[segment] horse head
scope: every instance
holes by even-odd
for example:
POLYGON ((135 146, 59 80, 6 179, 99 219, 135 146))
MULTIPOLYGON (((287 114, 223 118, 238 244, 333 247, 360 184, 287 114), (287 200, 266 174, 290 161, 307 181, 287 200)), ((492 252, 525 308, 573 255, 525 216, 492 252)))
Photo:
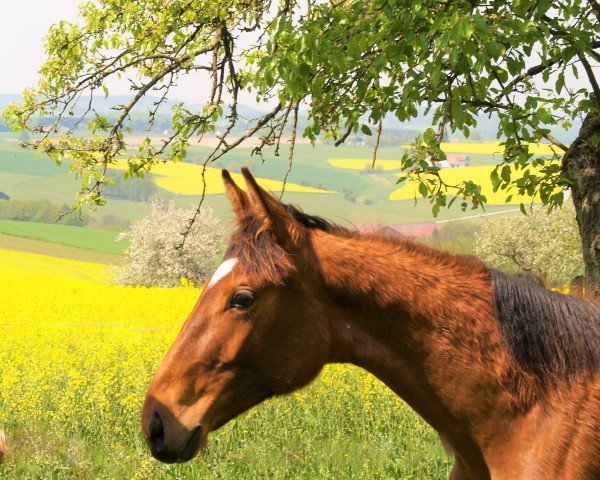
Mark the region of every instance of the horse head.
POLYGON ((260 187, 250 173, 244 168, 247 192, 237 186, 227 171, 223 170, 223 181, 237 221, 224 260, 205 285, 199 299, 155 375, 149 388, 142 411, 142 426, 144 435, 153 455, 163 462, 182 462, 192 459, 206 443, 208 434, 243 412, 272 396, 287 393, 306 384, 316 377, 327 360, 330 349, 330 334, 319 276, 317 264, 312 260, 309 229, 296 218, 294 212, 260 187))

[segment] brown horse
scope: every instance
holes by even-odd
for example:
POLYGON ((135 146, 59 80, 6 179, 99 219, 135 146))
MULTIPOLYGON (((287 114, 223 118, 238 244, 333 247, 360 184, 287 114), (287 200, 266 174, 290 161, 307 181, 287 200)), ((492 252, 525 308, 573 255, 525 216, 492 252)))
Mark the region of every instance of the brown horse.
POLYGON ((456 459, 451 479, 600 479, 600 305, 552 292, 529 281, 491 270, 475 258, 450 255, 409 241, 355 233, 283 204, 259 187, 248 171, 243 170, 248 192, 241 190, 223 170, 224 183, 238 221, 224 260, 205 287, 197 303, 152 381, 142 411, 143 432, 154 457, 165 462, 189 461, 207 442, 207 434, 268 397, 288 393, 311 382, 327 362, 349 362, 371 371, 418 412, 439 433, 444 445, 453 451, 456 459))

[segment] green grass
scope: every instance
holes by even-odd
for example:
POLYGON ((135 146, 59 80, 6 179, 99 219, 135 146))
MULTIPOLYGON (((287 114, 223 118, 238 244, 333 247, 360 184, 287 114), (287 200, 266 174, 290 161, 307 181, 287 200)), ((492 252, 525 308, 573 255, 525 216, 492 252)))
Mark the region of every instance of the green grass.
POLYGON ((115 265, 119 265, 124 263, 126 257, 120 254, 108 253, 46 241, 30 238, 13 236, 4 234, 0 234, 0 249, 13 250, 49 255, 56 257, 91 262, 115 265))
POLYGON ((116 241, 117 232, 99 229, 64 225, 24 222, 9 220, 0 220, 0 233, 16 237, 23 237, 34 239, 85 249, 117 255, 122 254, 127 246, 127 240, 116 241))
POLYGON ((111 425, 99 425, 96 431, 78 427, 77 410, 64 423, 70 427, 51 430, 42 425, 13 425, 10 420, 4 426, 15 451, 8 463, 0 468, 1 478, 16 479, 200 479, 344 480, 371 479, 441 480, 448 478, 452 460, 443 453, 436 433, 421 420, 413 411, 384 387, 376 387, 377 394, 365 392, 365 386, 371 383, 366 373, 353 367, 327 371, 309 388, 297 394, 270 400, 234 420, 209 436, 209 450, 191 462, 180 465, 164 465, 151 458, 139 431, 138 419, 127 415, 120 419, 119 435, 111 434, 111 425))

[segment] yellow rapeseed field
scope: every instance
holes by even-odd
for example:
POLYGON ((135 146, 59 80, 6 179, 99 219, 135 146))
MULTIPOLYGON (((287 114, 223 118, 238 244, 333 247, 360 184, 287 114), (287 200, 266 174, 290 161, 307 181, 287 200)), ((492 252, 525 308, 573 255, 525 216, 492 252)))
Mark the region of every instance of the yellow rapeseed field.
MULTIPOLYGON (((441 144, 442 150, 446 153, 477 154, 496 155, 500 161, 505 148, 498 142, 445 142, 441 144)), ((371 169, 371 159, 355 158, 329 158, 328 163, 337 168, 356 170, 371 169)), ((560 152, 555 146, 548 144, 529 144, 529 149, 532 154, 542 156, 547 156, 560 152)), ((392 160, 378 159, 375 165, 385 171, 398 170, 402 168, 401 160, 392 160)), ((412 148, 408 145, 402 147, 406 149, 412 148)))
MULTIPOLYGON (((527 203, 531 202, 531 197, 519 196, 516 190, 507 191, 503 190, 493 191, 493 187, 490 179, 490 175, 495 166, 493 165, 485 165, 483 166, 478 166, 454 168, 444 168, 440 170, 440 176, 445 183, 449 185, 456 185, 466 180, 471 180, 482 187, 482 192, 486 197, 489 204, 514 204, 527 203), (508 202, 505 201, 510 194, 513 198, 508 202)), ((418 183, 408 181, 389 195, 389 200, 403 200, 417 198, 421 197, 418 191, 418 183)), ((521 172, 513 170, 513 177, 518 178, 522 175, 521 172)), ((535 196, 534 202, 540 202, 539 196, 535 196)), ((535 168, 531 167, 530 171, 535 172, 535 168)), ((452 189, 447 192, 452 195, 452 189)))
MULTIPOLYGON (((203 166, 194 164, 181 162, 166 162, 153 166, 152 171, 155 176, 154 181, 159 187, 172 192, 184 195, 201 195, 203 190, 202 172, 203 166)), ((205 174, 206 188, 205 194, 218 194, 225 193, 221 176, 221 170, 213 167, 207 167, 205 174)), ((329 191, 292 183, 286 183, 286 191, 291 192, 314 193, 335 193, 329 191)), ((257 178, 258 183, 264 188, 275 193, 281 192, 283 183, 279 181, 261 178, 257 178)), ((237 184, 244 186, 244 181, 240 174, 233 173, 232 176, 237 184)), ((121 160, 112 168, 126 169, 126 160, 121 160)))
MULTIPOLYGON (((328 163, 333 166, 339 168, 355 170, 360 170, 371 169, 372 161, 371 159, 348 158, 328 158, 328 163)), ((376 162, 375 167, 384 170, 396 170, 400 169, 402 165, 400 160, 395 160, 377 159, 376 162)))
MULTIPOLYGON (((478 143, 464 142, 443 142, 441 145, 442 150, 446 153, 482 154, 493 154, 502 155, 504 151, 504 147, 498 142, 482 142, 478 143)), ((529 152, 535 155, 551 155, 554 153, 560 153, 560 150, 556 147, 550 144, 529 144, 529 152)), ((409 146, 405 146, 405 148, 410 148, 409 146)))
POLYGON ((440 450, 434 432, 380 382, 359 369, 343 366, 329 366, 311 387, 291 396, 271 400, 210 435, 210 451, 200 459, 185 465, 166 466, 151 459, 140 432, 140 409, 150 379, 198 297, 200 290, 188 287, 172 289, 133 288, 111 285, 107 275, 107 266, 0 249, 0 429, 6 433, 9 455, 7 463, 0 465, 0 479, 164 479, 181 478, 226 479, 253 478, 290 479, 412 478, 435 479, 447 478, 451 462, 440 450))

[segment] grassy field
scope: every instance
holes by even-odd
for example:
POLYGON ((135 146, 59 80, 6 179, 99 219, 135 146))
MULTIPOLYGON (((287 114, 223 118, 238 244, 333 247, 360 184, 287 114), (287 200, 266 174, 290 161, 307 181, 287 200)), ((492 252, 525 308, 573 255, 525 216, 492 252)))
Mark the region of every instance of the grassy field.
MULTIPOLYGON (((372 159, 348 158, 330 158, 326 161, 332 166, 338 168, 354 170, 369 170, 372 166, 372 159)), ((399 160, 376 159, 375 169, 380 169, 385 171, 390 170, 399 170, 402 166, 402 162, 399 160)))
POLYGON ((266 402, 212 434, 209 440, 210 449, 203 457, 183 465, 165 466, 150 458, 141 435, 139 415, 144 395, 152 375, 200 293, 192 288, 156 289, 110 286, 106 277, 106 266, 0 249, 0 286, 3 304, 0 320, 0 426, 6 433, 10 454, 8 462, 0 466, 0 477, 10 479, 158 479, 186 478, 219 479, 446 479, 451 463, 438 445, 437 436, 412 411, 375 378, 353 367, 329 366, 310 387, 298 393, 266 402))
POLYGON ((102 252, 85 248, 70 246, 54 242, 50 242, 31 238, 13 236, 0 233, 0 249, 43 254, 55 257, 68 259, 79 260, 87 262, 101 263, 113 265, 120 265, 125 263, 126 257, 121 254, 117 254, 102 252))
MULTIPOLYGON (((331 194, 304 193, 288 190, 283 197, 284 201, 296 204, 308 212, 317 214, 345 224, 360 223, 403 223, 431 220, 431 206, 428 201, 418 201, 415 205, 413 198, 394 202, 388 197, 397 188, 395 171, 385 171, 367 175, 357 171, 333 167, 327 160, 331 158, 343 158, 350 159, 363 165, 370 162, 373 153, 369 147, 334 146, 321 144, 314 146, 298 143, 295 150, 294 166, 287 181, 300 187, 340 192, 331 194)), ((58 204, 72 205, 78 186, 77 180, 70 175, 65 165, 59 168, 47 159, 19 149, 14 142, 0 139, 0 190, 17 199, 47 199, 58 204)), ((279 158, 267 151, 264 161, 250 154, 251 150, 247 148, 236 149, 212 166, 219 168, 226 167, 236 172, 242 165, 248 165, 256 176, 274 181, 268 187, 278 195, 281 181, 287 169, 288 145, 282 145, 279 158)), ((110 214, 130 220, 149 214, 149 207, 147 203, 110 199, 107 205, 89 214, 97 219, 110 214)), ((211 207, 221 219, 229 218, 230 208, 224 194, 207 195, 205 204, 211 207)), ((174 201, 180 208, 190 208, 198 203, 200 196, 176 194, 161 188, 161 195, 174 201)), ((380 148, 379 158, 395 161, 400 159, 404 150, 400 147, 380 148)), ((499 158, 491 154, 470 154, 473 165, 494 164, 499 158)), ((201 163, 210 149, 195 146, 190 148, 188 161, 201 163)), ((439 219, 455 218, 473 214, 469 211, 464 213, 457 207, 449 211, 441 211, 439 219)), ((200 178, 190 174, 185 180, 195 189, 201 184, 200 178)), ((198 171, 198 166, 183 164, 184 169, 198 171)), ((197 191, 192 188, 187 194, 197 191)), ((492 206, 487 211, 497 210, 492 206)))
POLYGON ((112 231, 100 229, 79 227, 75 226, 6 220, 0 219, 0 233, 16 237, 22 237, 40 240, 68 246, 82 248, 117 255, 122 254, 128 245, 128 239, 116 241, 117 233, 112 231))
MULTIPOLYGON (((441 146, 442 150, 446 153, 482 154, 497 155, 501 155, 505 148, 498 142, 450 142, 448 143, 442 143, 441 146)), ((550 144, 529 144, 529 152, 536 155, 550 156, 557 152, 560 153, 560 150, 556 147, 550 144)))

